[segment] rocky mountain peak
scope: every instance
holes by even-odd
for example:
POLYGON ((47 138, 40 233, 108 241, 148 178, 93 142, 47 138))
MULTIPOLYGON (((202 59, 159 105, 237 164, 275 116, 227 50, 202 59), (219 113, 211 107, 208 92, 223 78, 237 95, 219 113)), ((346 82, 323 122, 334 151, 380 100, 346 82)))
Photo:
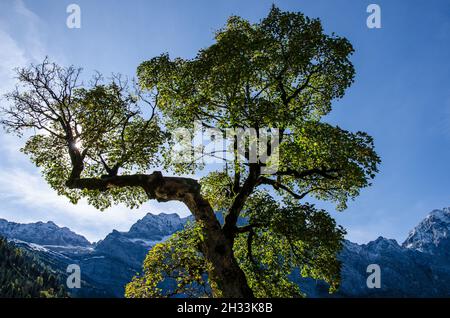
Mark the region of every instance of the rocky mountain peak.
POLYGON ((397 242, 396 240, 392 239, 388 239, 381 236, 380 236, 375 240, 370 242, 366 245, 369 251, 376 253, 378 253, 381 251, 392 250, 396 250, 401 249, 401 247, 397 242))
POLYGON ((444 242, 448 242, 450 238, 450 208, 443 208, 434 210, 428 214, 426 218, 417 225, 409 234, 403 245, 404 247, 417 250, 428 253, 434 254, 437 247, 444 242))
POLYGON ((52 221, 23 224, 13 222, 9 222, 3 219, 0 219, 0 235, 31 243, 42 245, 67 246, 79 246, 84 247, 92 245, 84 236, 75 233, 66 227, 60 227, 53 222, 52 221))
POLYGON ((173 213, 169 214, 163 213, 156 215, 151 213, 147 213, 143 218, 139 220, 130 228, 129 232, 124 234, 129 238, 137 238, 153 240, 157 240, 161 239, 165 236, 170 235, 177 231, 182 229, 186 221, 186 218, 180 218, 179 214, 173 213))

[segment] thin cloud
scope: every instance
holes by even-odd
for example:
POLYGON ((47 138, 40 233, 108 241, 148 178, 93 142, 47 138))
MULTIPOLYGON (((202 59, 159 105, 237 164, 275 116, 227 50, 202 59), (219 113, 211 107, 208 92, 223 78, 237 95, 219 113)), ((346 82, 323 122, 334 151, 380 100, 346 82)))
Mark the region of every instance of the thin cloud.
POLYGON ((98 240, 114 229, 125 231, 135 222, 149 212, 156 214, 163 212, 171 213, 176 212, 187 215, 186 209, 180 204, 161 204, 154 202, 150 202, 137 210, 131 210, 123 205, 116 205, 102 212, 88 204, 86 200, 82 200, 76 205, 70 203, 67 198, 57 195, 45 182, 41 176, 27 172, 19 168, 14 168, 7 171, 0 171, 0 197, 3 207, 2 216, 10 220, 24 223, 29 222, 52 220, 61 226, 67 226, 91 240, 98 240))
MULTIPOLYGON (((139 209, 131 211, 123 205, 115 206, 102 213, 83 200, 76 205, 71 204, 67 198, 57 195, 55 191, 50 188, 40 174, 38 169, 29 162, 24 154, 18 152, 24 141, 13 136, 7 135, 2 131, 0 135, 0 150, 2 154, 0 161, 0 218, 23 223, 50 220, 61 226, 66 226, 94 241, 102 238, 114 229, 125 231, 135 222, 149 212, 157 214, 163 212, 176 212, 182 215, 188 215, 187 209, 179 203, 163 203, 149 202, 139 209)), ((30 63, 40 61, 45 55, 49 55, 42 39, 44 25, 43 21, 20 0, 1 2, 0 10, 0 96, 15 87, 14 68, 25 66, 30 63)), ((0 99, 2 106, 7 101, 0 99)))

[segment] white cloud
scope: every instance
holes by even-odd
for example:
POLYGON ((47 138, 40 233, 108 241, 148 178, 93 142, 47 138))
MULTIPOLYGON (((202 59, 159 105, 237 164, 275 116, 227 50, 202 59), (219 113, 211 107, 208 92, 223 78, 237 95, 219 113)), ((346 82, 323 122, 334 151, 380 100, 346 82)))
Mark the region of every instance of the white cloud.
POLYGON ((92 240, 97 240, 102 238, 113 229, 125 231, 134 223, 148 212, 156 214, 163 212, 171 213, 176 212, 183 215, 188 215, 187 211, 181 204, 173 203, 162 204, 154 202, 149 202, 139 209, 131 211, 123 205, 114 206, 102 212, 89 205, 85 200, 81 200, 78 204, 74 205, 69 202, 67 198, 56 194, 37 173, 31 173, 17 167, 4 171, 0 171, 0 198, 2 205, 1 217, 14 221, 22 223, 51 220, 61 226, 66 226, 92 240))
MULTIPOLYGON (((83 201, 76 205, 71 204, 67 198, 59 196, 48 186, 35 167, 27 160, 26 156, 18 151, 24 142, 1 131, 0 136, 0 203, 0 218, 21 223, 52 220, 60 226, 66 226, 94 241, 102 238, 113 229, 125 231, 137 220, 143 217, 145 213, 176 212, 182 215, 188 215, 187 209, 179 203, 167 203, 163 204, 152 202, 145 204, 141 209, 132 211, 121 205, 113 207, 104 212, 100 212, 83 201)), ((52 56, 46 50, 42 40, 43 23, 37 15, 26 7, 21 0, 0 3, 0 96, 15 86, 13 68, 22 67, 32 62, 40 61, 46 55, 52 56)), ((57 59, 52 55, 53 60, 57 59)))

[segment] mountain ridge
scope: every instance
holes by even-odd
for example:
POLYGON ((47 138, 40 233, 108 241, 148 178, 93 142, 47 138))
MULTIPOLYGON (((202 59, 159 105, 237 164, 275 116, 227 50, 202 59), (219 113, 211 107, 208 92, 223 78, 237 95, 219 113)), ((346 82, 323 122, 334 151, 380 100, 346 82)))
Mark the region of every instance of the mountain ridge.
POLYGON ((414 229, 410 231, 402 246, 433 254, 437 253, 436 248, 441 242, 450 239, 450 208, 447 207, 440 210, 436 209, 430 212, 414 229))
POLYGON ((66 227, 60 227, 53 222, 54 221, 28 223, 24 224, 14 222, 10 222, 4 219, 0 219, 0 231, 4 236, 8 238, 10 237, 32 243, 43 245, 60 245, 68 246, 66 245, 81 246, 91 246, 92 244, 83 236, 72 231, 66 227), (39 236, 35 234, 39 232, 39 236))
MULTIPOLYGON (((432 210, 408 235, 404 242, 400 244, 396 240, 380 237, 364 244, 358 244, 345 240, 339 258, 342 262, 341 276, 342 282, 338 293, 329 296, 326 283, 306 278, 297 279, 304 293, 312 297, 450 297, 450 253, 450 240, 449 236, 450 226, 450 208, 432 210), (382 289, 367 289, 366 280, 368 275, 366 269, 369 264, 378 264, 382 272, 382 289)), ((183 218, 175 213, 162 213, 157 215, 148 213, 129 228, 129 230, 121 232, 114 230, 103 239, 94 244, 85 245, 81 239, 81 246, 58 246, 44 245, 42 249, 36 242, 20 242, 26 248, 34 251, 62 270, 70 261, 79 264, 85 276, 88 288, 83 291, 73 291, 73 295, 79 297, 123 297, 123 287, 141 269, 142 263, 149 249, 157 243, 163 241, 182 228, 193 216, 183 218)), ((37 222, 32 225, 34 229, 43 230, 46 234, 50 228, 59 233, 63 229, 50 222, 45 223, 37 222)), ((5 220, 0 220, 0 236, 3 229, 18 227, 17 223, 9 228, 4 226, 5 220)), ((20 234, 23 232, 10 230, 9 234, 20 234)), ((62 232, 78 235, 66 228, 69 232, 62 232)), ((10 238, 17 241, 21 238, 10 238)))
POLYGON ((121 231, 113 230, 102 239, 92 244, 82 236, 75 233, 64 227, 60 227, 52 222, 39 222, 24 224, 6 221, 0 222, 0 233, 19 246, 39 256, 45 262, 64 275, 68 264, 78 264, 82 271, 83 284, 86 288, 80 290, 72 289, 72 297, 123 297, 125 284, 129 282, 134 275, 141 270, 142 263, 150 248, 157 243, 163 241, 176 231, 181 230, 184 225, 191 217, 182 218, 176 213, 164 213, 156 214, 148 213, 132 225, 128 231, 121 231))

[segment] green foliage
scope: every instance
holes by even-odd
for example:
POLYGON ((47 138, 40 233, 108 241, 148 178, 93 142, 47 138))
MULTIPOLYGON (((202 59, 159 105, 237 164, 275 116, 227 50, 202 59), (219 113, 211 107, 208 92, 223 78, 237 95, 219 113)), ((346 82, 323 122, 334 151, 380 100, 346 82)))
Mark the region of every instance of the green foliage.
POLYGON ((72 203, 76 203, 80 197, 80 193, 81 192, 67 189, 65 182, 70 175, 71 167, 70 159, 67 153, 67 146, 65 142, 58 137, 51 135, 36 134, 30 137, 26 142, 24 147, 20 150, 28 155, 33 163, 38 167, 40 167, 43 175, 48 184, 60 195, 65 195, 70 199, 72 203))
POLYGON ((9 243, 4 238, 0 238, 0 298, 44 298, 67 297, 67 293, 63 285, 60 284, 62 279, 58 275, 54 273, 31 255, 9 243))
MULTIPOLYGON (((30 127, 38 131, 28 139, 23 150, 41 170, 46 180, 59 194, 67 196, 74 203, 85 196, 89 203, 101 209, 120 202, 134 208, 149 198, 140 187, 111 181, 119 174, 144 174, 156 166, 179 175, 195 173, 205 167, 194 158, 181 164, 173 161, 173 148, 180 145, 167 133, 179 128, 193 131, 194 121, 224 133, 227 129, 278 128, 280 133, 278 170, 272 174, 261 174, 264 162, 250 162, 249 157, 227 159, 224 167, 213 171, 200 180, 202 195, 215 210, 224 213, 226 218, 224 234, 233 246, 238 261, 256 295, 262 297, 302 296, 290 276, 294 268, 299 268, 302 275, 326 280, 335 291, 339 278, 339 263, 336 259, 344 232, 327 213, 306 202, 312 198, 334 202, 339 210, 345 209, 349 199, 354 199, 362 188, 369 186, 377 171, 380 160, 375 151, 372 137, 362 131, 354 133, 326 123, 324 118, 332 109, 333 101, 342 98, 347 88, 353 83, 355 71, 350 59, 354 49, 348 40, 333 34, 325 34, 319 19, 311 19, 300 13, 284 12, 273 6, 267 17, 253 24, 237 16, 230 17, 226 25, 215 33, 215 42, 191 59, 173 58, 163 54, 142 63, 138 68, 139 87, 132 89, 117 75, 105 82, 97 75, 90 86, 81 86, 77 80, 80 71, 73 68, 61 68, 45 60, 43 64, 19 70, 18 77, 22 86, 6 96, 13 106, 3 109, 2 123, 8 130, 21 134, 30 127), (243 215, 249 223, 246 228, 237 228, 233 222, 243 215), (83 182, 67 183, 85 190, 68 189, 66 182, 81 178, 83 182)), ((145 260, 143 276, 137 276, 127 287, 127 297, 166 297, 175 293, 208 295, 205 274, 209 268, 197 244, 210 234, 205 227, 191 226, 166 242, 155 246, 145 260), (162 285, 171 283, 175 284, 169 293, 162 294, 162 285)), ((168 189, 156 181, 159 190, 166 191, 158 199, 167 200, 176 189, 168 189)), ((229 149, 237 154, 237 141, 229 149)), ((207 205, 202 197, 200 206, 207 205)))
POLYGON ((149 169, 160 164, 159 151, 165 137, 160 127, 158 117, 155 110, 155 95, 146 94, 117 75, 105 81, 98 75, 94 77, 91 86, 82 86, 76 81, 81 71, 71 67, 63 68, 45 60, 41 65, 20 69, 17 73, 22 86, 5 96, 15 105, 10 108, 3 108, 4 118, 2 122, 7 129, 20 135, 27 129, 34 128, 34 133, 27 141, 22 151, 40 168, 45 179, 58 194, 67 196, 74 204, 82 197, 86 197, 91 204, 100 209, 122 202, 131 208, 138 206, 148 199, 141 189, 124 187, 105 192, 71 189, 67 188, 66 183, 72 173, 74 162, 69 150, 79 153, 84 165, 80 177, 86 178, 117 175, 119 171, 123 174, 145 173, 149 169))
MULTIPOLYGON (((339 287, 340 265, 335 253, 341 249, 341 243, 345 232, 325 211, 316 209, 311 205, 293 204, 282 206, 266 193, 260 191, 249 200, 243 215, 246 219, 251 230, 238 235, 234 243, 234 253, 256 297, 303 297, 297 282, 299 277, 292 276, 298 269, 301 276, 324 280, 330 284, 330 293, 339 287)), ((210 296, 210 286, 213 282, 207 280, 208 265, 199 248, 202 237, 201 227, 197 224, 190 224, 187 228, 177 233, 168 240, 153 247, 144 261, 142 275, 137 276, 127 285, 125 296, 130 298, 169 297, 179 294, 190 297, 199 297, 210 296)))
MULTIPOLYGON (((223 131, 229 128, 249 128, 275 127, 280 129, 282 139, 279 148, 279 170, 276 182, 301 195, 306 193, 319 199, 335 201, 339 210, 345 209, 347 200, 357 196, 360 189, 370 185, 369 180, 374 177, 380 160, 374 150, 372 137, 363 132, 353 133, 323 122, 322 118, 330 112, 332 101, 343 97, 346 89, 354 82, 354 68, 349 58, 354 51, 347 39, 333 35, 325 35, 319 19, 311 19, 300 13, 283 12, 274 6, 268 16, 258 23, 253 24, 239 17, 230 17, 226 26, 216 32, 214 44, 200 51, 195 58, 188 60, 178 58, 171 60, 167 53, 142 63, 137 70, 141 85, 148 90, 158 90, 160 97, 160 107, 169 127, 191 127, 194 120, 223 131), (303 177, 300 172, 313 169, 327 172, 303 177)), ((246 160, 230 163, 226 170, 213 172, 202 180, 204 193, 216 208, 227 209, 233 198, 233 173, 245 174, 248 168, 246 160)), ((202 167, 194 162, 176 168, 180 172, 191 173, 202 167)), ((277 187, 281 195, 292 195, 277 187)), ((166 159, 170 161, 170 154, 166 159)))
POLYGON ((199 245, 203 239, 202 230, 200 224, 191 223, 182 231, 176 233, 165 242, 157 244, 151 249, 146 258, 143 265, 144 272, 143 275, 135 276, 131 282, 126 285, 125 296, 129 298, 138 298, 169 297, 178 294, 200 297, 210 295, 209 288, 205 279, 205 274, 208 269, 207 263, 202 255, 199 251, 199 245))
POLYGON ((235 243, 235 254, 247 277, 248 282, 257 297, 285 297, 302 296, 298 286, 295 282, 299 279, 292 276, 294 269, 299 269, 301 277, 309 277, 326 281, 330 286, 330 292, 335 291, 339 285, 340 275, 340 263, 335 256, 341 248, 341 244, 345 231, 323 210, 317 210, 313 205, 291 202, 286 205, 282 205, 265 192, 259 192, 250 198, 243 215, 247 220, 251 230, 238 236, 235 243))
POLYGON ((371 185, 370 181, 378 170, 377 165, 381 161, 374 150, 373 138, 364 132, 353 133, 321 122, 306 122, 293 128, 291 133, 285 137, 284 141, 280 145, 280 153, 279 170, 284 172, 279 174, 278 182, 290 186, 296 193, 307 193, 319 199, 332 201, 336 202, 339 210, 345 209, 348 198, 354 198, 358 195, 360 189, 371 185), (300 171, 310 171, 314 169, 320 170, 324 173, 300 177, 297 173, 288 173, 300 171))
MULTIPOLYGON (((84 149, 88 149, 88 156, 94 158, 101 156, 106 156, 106 162, 110 167, 119 162, 123 173, 144 172, 150 167, 158 163, 154 155, 159 149, 162 137, 156 116, 149 121, 143 118, 142 110, 138 104, 139 98, 131 93, 126 91, 126 87, 121 87, 114 81, 107 85, 97 85, 89 89, 82 88, 77 90, 74 103, 76 109, 74 111, 79 120, 79 126, 82 127, 80 143, 84 149)), ((98 173, 102 171, 105 167, 96 162, 91 169, 98 173)))
POLYGON ((218 211, 223 210, 230 206, 232 199, 232 197, 237 194, 232 192, 232 188, 233 180, 229 175, 224 172, 212 172, 200 180, 201 185, 202 195, 208 200, 212 207, 214 209, 218 211))
MULTIPOLYGON (((340 264, 336 257, 345 232, 326 212, 304 202, 310 197, 335 202, 339 210, 345 209, 348 199, 356 198, 361 188, 367 187, 377 171, 380 160, 375 152, 372 137, 363 132, 353 133, 322 121, 331 110, 332 101, 343 97, 346 89, 354 82, 354 68, 349 58, 354 51, 347 39, 333 35, 325 35, 319 19, 311 19, 300 13, 283 12, 274 6, 267 17, 258 23, 253 24, 239 17, 230 17, 225 27, 216 32, 214 44, 202 50, 192 59, 171 58, 165 54, 142 63, 137 70, 141 86, 151 91, 158 91, 160 100, 159 106, 169 128, 190 127, 195 119, 204 125, 224 131, 228 128, 247 128, 276 127, 280 129, 282 139, 279 148, 279 165, 277 173, 261 177, 247 199, 240 214, 249 223, 239 229, 234 239, 234 253, 256 297, 282 297, 303 296, 292 274, 298 268, 301 276, 324 280, 329 283, 331 293, 338 288, 340 276, 340 264), (272 186, 273 191, 268 188, 257 189, 258 186, 272 186)), ((250 173, 248 162, 233 160, 222 170, 211 172, 201 180, 202 194, 216 211, 229 212, 250 173)), ((182 266, 178 262, 166 257, 164 265, 150 257, 145 261, 143 277, 148 280, 136 279, 142 291, 146 284, 159 284, 166 278, 154 274, 166 271, 166 266, 182 266)), ((160 246, 172 250, 179 245, 185 247, 186 242, 176 238, 160 246)), ((201 168, 194 163, 176 167, 181 172, 193 172, 192 167, 201 168)), ((199 275, 197 283, 204 284, 204 277, 199 275)), ((133 297, 149 295, 138 291, 133 297)), ((149 255, 156 256, 156 251, 151 251, 149 255)))
POLYGON ((179 58, 172 60, 165 54, 142 63, 137 70, 141 85, 151 90, 156 89, 160 92, 160 106, 173 127, 188 126, 196 119, 218 128, 237 127, 286 127, 305 120, 316 119, 328 113, 331 109, 331 99, 342 97, 346 88, 352 83, 354 74, 353 66, 348 58, 353 51, 351 44, 344 38, 325 35, 319 19, 310 19, 299 13, 282 12, 274 7, 267 18, 258 23, 254 24, 235 16, 229 18, 227 25, 216 33, 214 44, 200 51, 194 59, 186 60, 179 58))

